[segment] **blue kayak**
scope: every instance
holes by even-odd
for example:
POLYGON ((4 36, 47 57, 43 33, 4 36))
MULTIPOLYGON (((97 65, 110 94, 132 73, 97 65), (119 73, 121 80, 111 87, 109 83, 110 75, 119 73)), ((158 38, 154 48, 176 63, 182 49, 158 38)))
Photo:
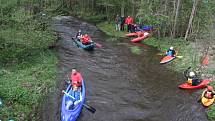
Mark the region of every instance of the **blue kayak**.
POLYGON ((94 42, 91 43, 87 45, 82 44, 82 42, 78 41, 79 40, 74 38, 74 40, 73 38, 74 42, 78 45, 76 46, 83 48, 85 50, 94 50, 95 44, 94 42))
POLYGON ((68 93, 66 94, 65 93, 62 100, 61 115, 61 121, 76 121, 80 114, 82 110, 83 106, 85 102, 85 88, 84 81, 82 81, 82 90, 78 92, 74 93, 74 91, 72 89, 72 85, 70 84, 67 88, 66 92, 68 93), (73 97, 75 97, 75 99, 74 99, 67 95, 68 94, 72 96, 73 97))

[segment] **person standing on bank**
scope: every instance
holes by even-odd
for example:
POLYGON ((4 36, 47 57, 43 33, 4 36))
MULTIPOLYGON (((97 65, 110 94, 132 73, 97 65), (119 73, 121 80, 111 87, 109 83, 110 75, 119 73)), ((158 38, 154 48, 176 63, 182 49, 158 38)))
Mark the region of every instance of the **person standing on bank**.
POLYGON ((115 19, 115 27, 116 31, 120 31, 120 18, 118 14, 115 19))
POLYGON ((120 30, 123 31, 124 31, 125 18, 126 17, 122 16, 120 18, 120 30))
POLYGON ((132 25, 134 22, 133 18, 129 16, 128 16, 125 21, 125 25, 126 23, 128 27, 126 28, 128 28, 127 31, 127 32, 131 32, 132 26, 132 25))

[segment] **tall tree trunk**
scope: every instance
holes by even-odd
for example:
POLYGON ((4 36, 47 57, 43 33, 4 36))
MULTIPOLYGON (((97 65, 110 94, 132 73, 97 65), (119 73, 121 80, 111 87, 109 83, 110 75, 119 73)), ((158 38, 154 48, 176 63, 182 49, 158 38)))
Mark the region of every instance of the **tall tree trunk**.
POLYGON ((171 33, 171 37, 173 37, 173 32, 174 20, 173 20, 175 16, 175 14, 174 14, 176 11, 176 1, 178 0, 171 1, 173 2, 173 11, 171 16, 171 20, 169 21, 171 21, 171 25, 170 29, 171 33))
POLYGON ((180 3, 181 0, 177 0, 177 5, 176 9, 174 22, 173 31, 173 39, 175 36, 177 24, 177 20, 179 11, 180 3))
POLYGON ((132 0, 132 15, 134 18, 135 14, 135 0, 132 0))
POLYGON ((185 40, 187 40, 187 38, 189 34, 189 33, 192 23, 196 9, 196 7, 198 4, 198 0, 194 0, 192 10, 189 21, 188 25, 185 36, 185 40))
POLYGON ((125 4, 124 0, 123 0, 121 6, 121 16, 126 16, 124 15, 125 11, 125 4))

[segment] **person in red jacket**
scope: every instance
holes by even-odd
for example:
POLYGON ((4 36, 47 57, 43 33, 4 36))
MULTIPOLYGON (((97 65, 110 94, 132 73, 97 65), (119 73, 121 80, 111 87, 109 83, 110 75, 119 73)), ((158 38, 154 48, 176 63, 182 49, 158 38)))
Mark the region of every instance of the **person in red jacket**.
POLYGON ((87 45, 91 43, 92 41, 89 35, 85 34, 82 38, 82 44, 87 45))
POLYGON ((133 18, 129 16, 128 16, 125 21, 125 24, 127 24, 127 31, 130 32, 131 32, 132 26, 134 22, 133 18))
POLYGON ((82 80, 83 80, 82 76, 76 69, 72 69, 71 80, 73 90, 75 91, 82 87, 82 80))

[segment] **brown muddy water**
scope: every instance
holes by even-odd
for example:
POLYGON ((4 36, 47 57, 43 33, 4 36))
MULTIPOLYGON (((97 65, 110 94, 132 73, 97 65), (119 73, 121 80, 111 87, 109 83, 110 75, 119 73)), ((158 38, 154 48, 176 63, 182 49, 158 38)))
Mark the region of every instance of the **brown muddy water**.
POLYGON ((47 121, 60 121, 60 112, 62 95, 61 90, 65 88, 65 80, 73 67, 76 67, 82 74, 85 80, 86 88, 87 103, 97 109, 96 113, 92 114, 84 108, 78 121, 208 121, 203 107, 197 101, 200 91, 194 91, 180 90, 177 86, 181 83, 183 83, 183 75, 169 70, 166 66, 171 66, 171 64, 161 65, 159 63, 161 57, 157 56, 158 51, 154 48, 149 46, 139 46, 140 45, 130 43, 128 39, 121 39, 117 41, 113 41, 103 33, 96 28, 95 26, 71 17, 63 16, 65 17, 56 17, 54 20, 53 27, 56 32, 60 35, 58 51, 59 60, 58 65, 59 73, 56 90, 51 92, 45 100, 40 113, 40 120, 47 121), (97 48, 92 52, 85 51, 77 47, 72 41, 71 36, 74 36, 78 29, 82 29, 82 31, 88 33, 96 43, 97 42, 103 46, 102 48, 97 48), (138 46, 142 52, 138 55, 131 52, 131 47, 138 46))

